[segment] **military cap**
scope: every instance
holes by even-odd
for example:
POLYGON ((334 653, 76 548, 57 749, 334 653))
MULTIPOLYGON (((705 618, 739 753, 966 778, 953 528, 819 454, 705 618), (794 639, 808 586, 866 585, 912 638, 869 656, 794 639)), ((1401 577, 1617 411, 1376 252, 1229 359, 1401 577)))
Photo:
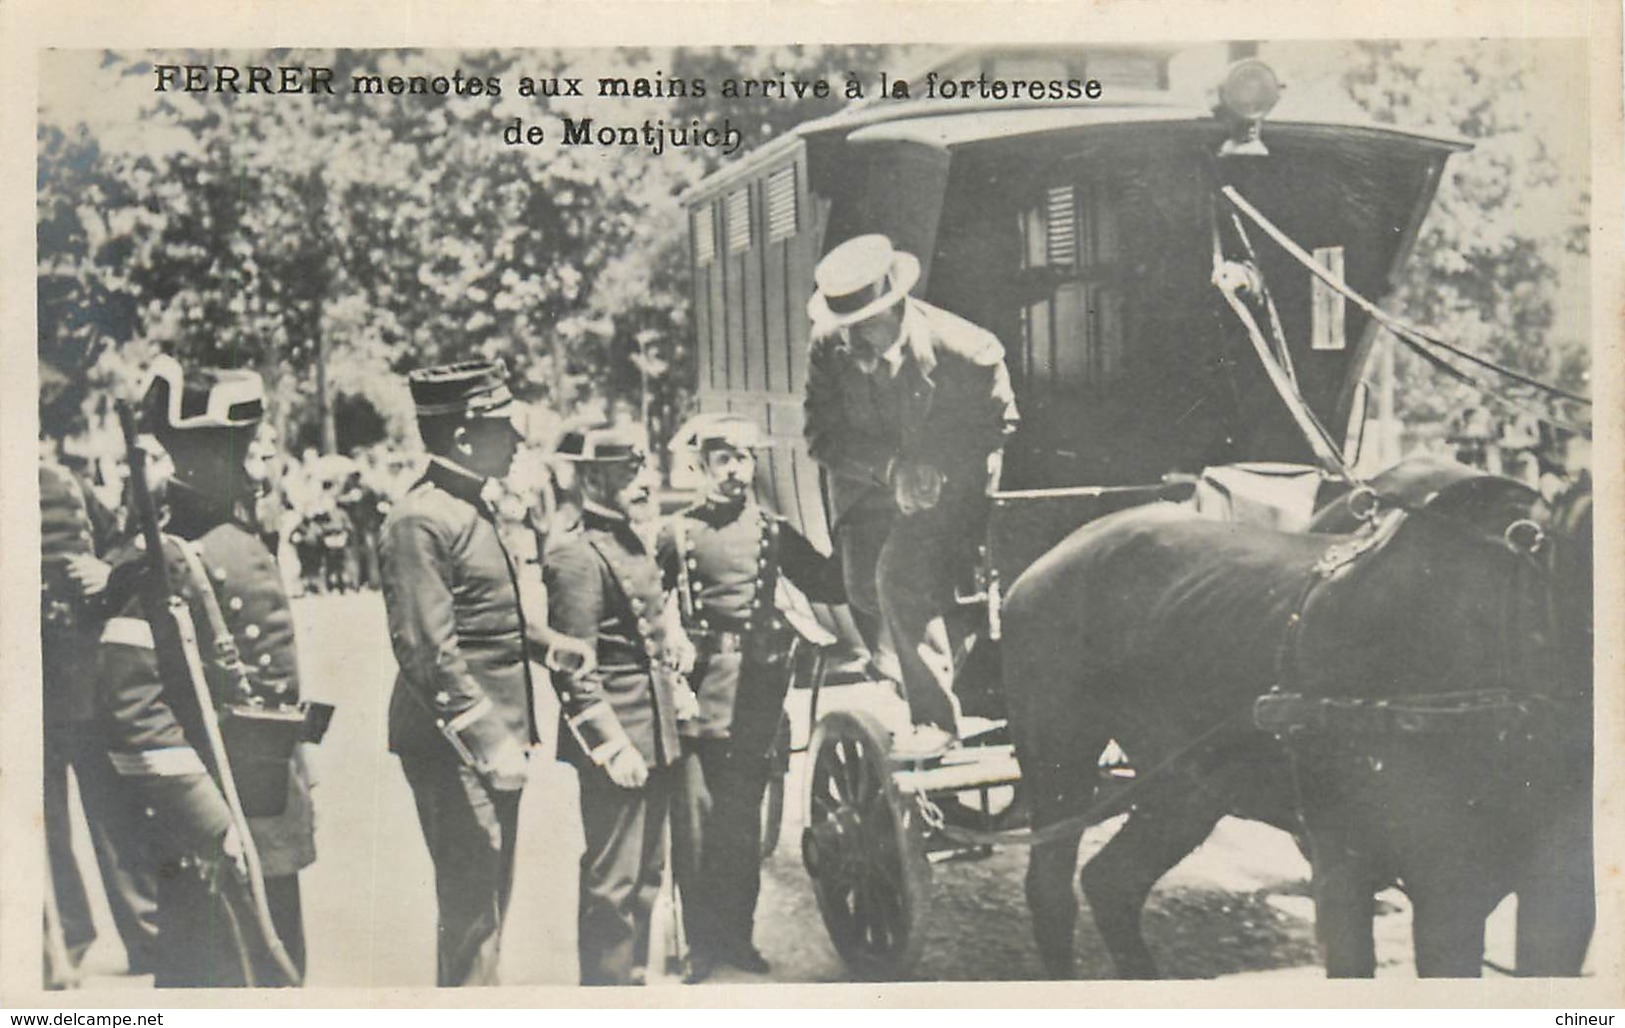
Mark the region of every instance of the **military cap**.
POLYGON ((467 361, 421 369, 408 374, 408 383, 418 417, 431 417, 459 415, 466 419, 481 418, 513 418, 520 410, 507 383, 508 374, 505 362, 500 360, 467 361))
POLYGON ((615 424, 607 421, 569 427, 564 431, 553 452, 554 458, 571 463, 598 464, 629 462, 642 464, 647 456, 642 438, 631 426, 615 424))
POLYGON ((148 429, 161 440, 180 432, 199 429, 245 429, 255 427, 264 415, 264 388, 262 379, 256 372, 245 369, 197 368, 184 369, 173 356, 163 355, 153 363, 142 406, 148 429))
POLYGON ((682 449, 694 454, 700 454, 711 447, 724 446, 740 450, 753 450, 769 445, 755 421, 741 414, 730 412, 711 412, 693 416, 679 428, 671 443, 672 450, 682 449))

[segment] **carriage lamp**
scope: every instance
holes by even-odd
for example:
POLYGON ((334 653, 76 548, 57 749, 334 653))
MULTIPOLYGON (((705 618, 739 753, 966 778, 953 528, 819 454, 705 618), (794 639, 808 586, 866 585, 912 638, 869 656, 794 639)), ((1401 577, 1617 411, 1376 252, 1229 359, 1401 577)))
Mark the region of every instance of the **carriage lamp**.
POLYGON ((1260 139, 1261 122, 1276 105, 1284 87, 1270 67, 1260 60, 1251 58, 1231 64, 1218 90, 1218 100, 1213 113, 1229 126, 1230 134, 1219 150, 1219 156, 1268 156, 1268 151, 1260 139))

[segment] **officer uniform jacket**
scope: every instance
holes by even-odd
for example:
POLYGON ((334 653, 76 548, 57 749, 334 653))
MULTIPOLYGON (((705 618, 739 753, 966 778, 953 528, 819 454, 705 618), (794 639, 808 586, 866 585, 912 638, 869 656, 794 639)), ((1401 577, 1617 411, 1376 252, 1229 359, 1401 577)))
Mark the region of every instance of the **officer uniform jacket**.
MULTIPOLYGON (((161 860, 209 851, 230 824, 228 807, 207 773, 202 755, 209 752, 200 717, 180 667, 161 673, 153 641, 163 642, 169 631, 166 618, 151 620, 140 599, 141 582, 150 569, 140 545, 126 545, 115 552, 107 593, 108 619, 102 633, 102 706, 114 768, 133 785, 154 826, 161 860)), ((210 691, 216 704, 258 702, 272 706, 299 702, 300 684, 292 616, 279 572, 244 511, 212 509, 205 500, 173 484, 165 554, 171 594, 184 598, 191 613, 210 691), (244 666, 248 688, 245 693, 210 659, 218 651, 200 592, 210 587, 244 666), (206 571, 207 583, 198 582, 180 548, 191 545, 206 571)), ((287 804, 279 815, 248 819, 266 878, 292 874, 315 861, 314 822, 308 778, 298 757, 291 758, 286 778, 287 804)), ((242 793, 255 789, 253 764, 233 758, 234 773, 242 793)), ((164 642, 165 655, 176 651, 164 642)))
POLYGON ((450 745, 439 727, 442 723, 458 730, 477 760, 509 736, 525 747, 537 741, 533 694, 515 566, 500 536, 489 504, 481 497, 484 479, 435 457, 423 475, 391 510, 380 544, 381 571, 391 639, 399 670, 389 708, 388 743, 391 752, 406 753, 450 745))
POLYGON ((666 646, 661 572, 648 548, 626 519, 588 504, 578 531, 550 539, 544 558, 544 581, 547 587, 550 625, 554 630, 596 645, 598 668, 585 675, 554 675, 562 706, 559 739, 559 758, 583 768, 593 763, 583 746, 611 737, 617 723, 652 769, 671 764, 681 757, 671 680, 659 667, 666 646))
POLYGON ((43 678, 46 688, 43 698, 44 721, 48 724, 93 721, 96 715, 97 642, 101 629, 102 609, 100 599, 85 599, 67 571, 66 559, 78 555, 100 556, 110 543, 112 515, 103 508, 69 469, 43 461, 39 466, 41 516, 41 622, 43 678))
POLYGON ((1016 426, 1018 415, 1001 344, 991 333, 955 315, 909 296, 901 329, 901 362, 894 376, 884 358, 873 373, 864 373, 834 335, 813 341, 805 398, 805 434, 811 455, 827 471, 834 524, 857 511, 895 512, 895 504, 888 474, 893 461, 923 462, 937 468, 946 478, 940 505, 950 516, 976 504, 987 484, 986 459, 1016 426))
POLYGON ((657 548, 667 587, 684 590, 681 607, 699 654, 693 676, 700 709, 699 717, 684 725, 684 734, 696 738, 732 737, 741 750, 766 754, 777 726, 790 679, 788 663, 795 632, 775 605, 776 582, 781 574, 815 602, 838 603, 845 598, 839 561, 821 553, 790 525, 755 504, 708 499, 678 514, 661 532, 657 548))

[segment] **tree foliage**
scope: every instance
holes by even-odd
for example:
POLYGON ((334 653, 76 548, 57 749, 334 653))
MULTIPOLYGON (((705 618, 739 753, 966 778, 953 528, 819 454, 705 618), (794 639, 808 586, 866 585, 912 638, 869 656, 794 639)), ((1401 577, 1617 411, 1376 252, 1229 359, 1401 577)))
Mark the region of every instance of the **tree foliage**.
MULTIPOLYGON (((1561 306, 1582 307, 1576 283, 1587 247, 1588 198, 1582 172, 1584 103, 1562 94, 1562 45, 1481 41, 1387 41, 1352 45, 1343 83, 1351 96, 1377 121, 1458 136, 1474 144, 1471 151, 1451 157, 1434 204, 1422 227, 1408 272, 1395 298, 1396 311, 1471 350, 1568 389, 1588 392, 1589 356, 1583 312, 1561 306), (1565 150, 1562 138, 1577 128, 1583 136, 1565 150)), ((1402 350, 1398 386, 1400 411, 1411 421, 1443 421, 1462 406, 1486 402, 1474 390, 1440 378, 1437 372, 1402 350)))

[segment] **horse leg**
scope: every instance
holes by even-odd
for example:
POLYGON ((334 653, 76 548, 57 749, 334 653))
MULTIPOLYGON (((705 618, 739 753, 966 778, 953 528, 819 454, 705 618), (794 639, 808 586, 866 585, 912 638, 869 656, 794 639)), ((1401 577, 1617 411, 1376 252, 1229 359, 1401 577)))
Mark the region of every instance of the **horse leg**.
MULTIPOLYGON (((1105 745, 1106 737, 1099 729, 1091 731, 1073 720, 1056 718, 1022 732, 1016 737, 1023 773, 1022 788, 1032 805, 1034 831, 1041 831, 1086 813, 1097 791, 1094 757, 1105 745)), ((1048 976, 1057 980, 1075 977, 1074 953, 1077 904, 1073 883, 1084 825, 1080 824, 1031 848, 1025 881, 1025 891, 1036 943, 1048 976)))
POLYGON ((1364 860, 1339 843, 1330 843, 1318 835, 1311 842, 1312 883, 1315 905, 1315 928, 1327 976, 1333 978, 1371 978, 1375 973, 1374 919, 1376 883, 1364 860))
POLYGON ((1165 790, 1139 801, 1123 826, 1085 866, 1080 874, 1082 889, 1099 932, 1121 978, 1149 979, 1159 976, 1155 961, 1142 935, 1141 916, 1146 900, 1158 880, 1206 840, 1224 812, 1212 797, 1198 788, 1179 794, 1165 790))
POLYGON ((1472 978, 1481 976, 1484 951, 1485 920, 1489 912, 1481 902, 1475 902, 1474 897, 1458 889, 1433 889, 1417 888, 1412 891, 1413 913, 1413 936, 1417 974, 1425 978, 1472 978))
POLYGON ((1527 859, 1526 874, 1517 891, 1516 970, 1520 976, 1573 976, 1580 975, 1596 920, 1596 904, 1590 804, 1582 810, 1571 811, 1548 830, 1527 859))
MULTIPOLYGON (((1025 879, 1025 893, 1031 916, 1035 940, 1048 977, 1055 979, 1072 979, 1075 975, 1074 936, 1078 904, 1071 884, 1083 828, 1076 831, 1064 833, 1061 837, 1032 847, 1025 879)), ((1035 818, 1035 828, 1040 827, 1035 818)))

